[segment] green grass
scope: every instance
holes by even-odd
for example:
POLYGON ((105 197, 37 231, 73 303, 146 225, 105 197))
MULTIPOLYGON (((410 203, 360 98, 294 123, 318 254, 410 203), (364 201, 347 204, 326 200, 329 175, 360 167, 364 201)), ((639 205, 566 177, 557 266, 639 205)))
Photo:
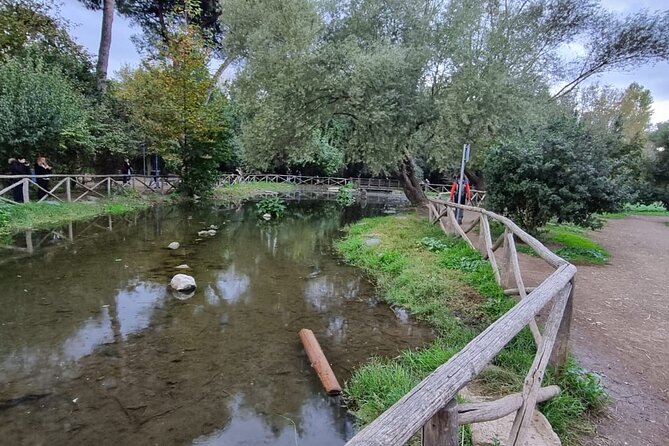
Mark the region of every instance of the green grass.
POLYGON ((73 220, 88 219, 100 215, 112 215, 121 214, 145 208, 150 206, 150 202, 137 198, 124 197, 107 200, 102 200, 91 202, 63 203, 54 203, 48 202, 5 205, 0 205, 0 231, 7 233, 30 229, 41 229, 59 226, 73 220))
MULTIPOLYGON (((415 317, 431 323, 438 338, 424 349, 406 351, 394 359, 374 358, 355 372, 345 387, 345 398, 361 424, 368 423, 399 399, 422 379, 453 356, 481 331, 511 308, 516 301, 505 295, 497 283, 489 263, 462 241, 445 235, 423 218, 416 216, 388 216, 362 220, 348 228, 347 236, 337 244, 337 248, 347 261, 361 268, 374 278, 378 287, 387 303, 407 308, 415 317), (364 243, 369 237, 382 240, 378 245, 369 246, 364 243)), ((602 407, 607 400, 597 378, 582 371, 572 359, 564 374, 558 379, 551 369, 547 374, 545 384, 557 383, 565 390, 559 397, 544 405, 547 416, 566 445, 577 444, 578 436, 589 428, 585 411, 602 407)), ((479 378, 477 386, 492 395, 518 391, 522 388, 523 379, 532 362, 536 350, 529 329, 524 329, 505 348, 479 378)), ((462 430, 463 440, 468 441, 467 431, 462 430)))
POLYGON ((297 186, 290 183, 276 183, 259 181, 257 182, 249 182, 236 184, 217 188, 214 192, 214 199, 219 201, 234 202, 239 202, 251 198, 268 191, 277 193, 286 192, 291 192, 296 190, 297 186))
MULTIPOLYGON (((569 224, 563 224, 549 223, 537 237, 541 241, 559 256, 572 263, 577 264, 589 264, 602 265, 607 263, 609 258, 608 252, 599 244, 588 238, 587 230, 577 226, 569 224)), ((523 244, 517 244, 517 251, 531 255, 536 256, 534 250, 528 246, 523 244)))
POLYGON ((656 202, 648 205, 640 204, 625 204, 622 212, 616 213, 603 214, 603 217, 609 219, 617 219, 624 218, 630 215, 639 215, 662 216, 669 216, 669 211, 661 202, 656 202))

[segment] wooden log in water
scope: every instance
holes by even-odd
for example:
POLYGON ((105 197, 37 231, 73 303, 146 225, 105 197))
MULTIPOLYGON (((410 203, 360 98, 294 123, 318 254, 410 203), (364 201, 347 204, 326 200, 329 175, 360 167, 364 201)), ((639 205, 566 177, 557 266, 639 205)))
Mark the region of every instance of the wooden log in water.
POLYGON ((312 366, 316 371, 319 378, 328 395, 335 396, 341 394, 342 389, 335 376, 313 332, 308 329, 302 329, 299 333, 300 338, 312 366))

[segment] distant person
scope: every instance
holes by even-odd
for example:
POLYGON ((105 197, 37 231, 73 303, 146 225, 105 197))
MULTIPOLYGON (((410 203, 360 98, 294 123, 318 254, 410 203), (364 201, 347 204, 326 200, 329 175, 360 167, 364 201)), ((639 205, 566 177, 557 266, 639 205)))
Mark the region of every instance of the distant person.
POLYGON ((38 188, 38 199, 42 199, 45 195, 46 196, 49 190, 49 177, 44 177, 40 178, 41 175, 48 175, 52 173, 52 167, 48 165, 46 157, 38 157, 34 169, 35 169, 36 181, 38 188))
POLYGON ((132 168, 130 164, 129 159, 126 158, 123 163, 121 171, 122 171, 123 177, 123 184, 127 184, 129 181, 130 177, 132 174, 132 168))
MULTIPOLYGON (((465 204, 471 200, 471 191, 468 180, 465 176, 463 185, 464 189, 460 195, 458 192, 459 184, 459 180, 456 179, 453 183, 450 192, 450 198, 449 196, 451 202, 458 202, 458 204, 465 204), (458 195, 460 196, 458 201, 458 195)), ((458 223, 462 224, 463 217, 464 211, 461 209, 456 209, 456 214, 458 223)))
MULTIPOLYGON (((9 162, 10 166, 10 175, 17 176, 30 176, 30 165, 22 155, 18 155, 14 158, 10 158, 9 162)), ((23 187, 19 185, 13 188, 13 197, 15 202, 20 203, 24 203, 23 187)), ((14 184, 20 183, 23 179, 17 179, 14 184)))

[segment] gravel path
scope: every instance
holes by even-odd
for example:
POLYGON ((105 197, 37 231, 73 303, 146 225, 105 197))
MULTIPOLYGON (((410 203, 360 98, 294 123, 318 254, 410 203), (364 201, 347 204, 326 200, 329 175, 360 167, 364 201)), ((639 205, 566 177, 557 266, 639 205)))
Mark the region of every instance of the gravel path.
POLYGON ((596 446, 630 445, 637 446, 669 446, 669 226, 664 224, 669 218, 663 217, 632 216, 619 220, 610 220, 602 231, 591 234, 593 238, 610 252, 610 266, 578 266, 574 313, 572 325, 572 349, 585 368, 602 374, 604 384, 615 401, 598 425, 596 435, 586 440, 585 445, 596 446))

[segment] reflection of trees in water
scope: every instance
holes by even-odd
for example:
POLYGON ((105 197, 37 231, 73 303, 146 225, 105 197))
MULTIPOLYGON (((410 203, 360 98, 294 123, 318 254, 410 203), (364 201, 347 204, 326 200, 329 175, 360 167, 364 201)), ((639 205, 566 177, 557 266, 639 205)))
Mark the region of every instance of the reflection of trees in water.
MULTIPOLYGON (((63 247, 62 255, 35 256, 30 261, 3 267, 0 277, 39 276, 40 280, 25 293, 9 281, 3 284, 12 291, 0 298, 9 311, 0 315, 1 322, 22 321, 21 327, 0 326, 0 338, 9 340, 0 347, 3 358, 11 362, 24 351, 36 351, 45 358, 23 355, 26 364, 44 369, 40 384, 53 395, 43 400, 45 408, 31 406, 46 441, 65 443, 74 437, 80 442, 92 442, 101 437, 134 443, 148 441, 158 443, 188 442, 206 432, 215 432, 238 420, 227 406, 232 395, 244 395, 238 408, 252 414, 278 438, 287 432, 287 422, 276 413, 293 419, 302 438, 309 438, 316 416, 344 423, 340 409, 319 403, 321 389, 300 347, 296 332, 302 327, 312 327, 323 342, 328 357, 339 364, 368 357, 371 330, 382 331, 383 342, 393 342, 399 332, 385 313, 381 325, 362 303, 355 307, 346 306, 370 288, 353 270, 320 253, 328 251, 343 212, 334 204, 292 204, 286 219, 267 227, 257 220, 252 206, 222 212, 205 209, 179 209, 167 218, 155 211, 137 215, 131 221, 115 223, 114 229, 63 247), (184 302, 169 298, 164 285, 180 263, 189 263, 200 287, 194 298, 184 302), (84 357, 67 373, 50 363, 48 354, 62 350, 71 355, 77 345, 84 357), (217 236, 197 241, 197 232, 212 224, 222 226, 217 236), (173 239, 183 243, 176 253, 163 248, 173 239), (72 398, 79 397, 78 410, 73 411, 72 398), (63 419, 76 428, 63 429, 63 419), (115 344, 94 346, 115 339, 115 344), (149 417, 166 412, 153 420, 149 417)), ((30 419, 13 416, 13 409, 0 414, 0 426, 12 426, 13 435, 31 431, 30 419)), ((26 393, 37 381, 33 377, 12 387, 19 393, 26 393)), ((327 435, 339 435, 340 426, 327 435)), ((0 436, 10 429, 0 427, 0 436)))

